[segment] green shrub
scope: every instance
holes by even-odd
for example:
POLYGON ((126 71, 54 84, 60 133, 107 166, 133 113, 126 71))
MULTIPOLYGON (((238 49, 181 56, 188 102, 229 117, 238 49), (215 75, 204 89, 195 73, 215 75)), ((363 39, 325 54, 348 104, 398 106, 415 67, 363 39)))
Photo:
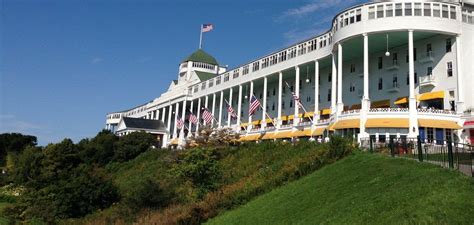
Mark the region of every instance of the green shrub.
POLYGON ((136 184, 136 189, 130 190, 124 198, 124 203, 129 207, 134 209, 145 208, 161 208, 169 203, 171 198, 171 194, 167 193, 167 191, 162 188, 159 183, 152 180, 148 178, 136 184))
POLYGON ((113 161, 120 162, 125 162, 133 159, 153 146, 158 146, 158 142, 154 136, 148 133, 144 132, 134 132, 132 133, 120 138, 115 144, 114 148, 114 152, 113 161))

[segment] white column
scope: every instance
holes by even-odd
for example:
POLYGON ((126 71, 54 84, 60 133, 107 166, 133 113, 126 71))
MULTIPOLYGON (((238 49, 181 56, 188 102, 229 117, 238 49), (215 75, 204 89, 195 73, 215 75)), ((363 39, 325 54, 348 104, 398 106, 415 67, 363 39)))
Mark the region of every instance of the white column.
MULTIPOLYGON (((233 88, 231 87, 229 91, 229 95, 228 104, 232 106, 233 94, 233 88)), ((231 114, 227 113, 227 123, 228 127, 231 127, 231 114)), ((240 112, 234 112, 239 115, 237 115, 238 117, 240 122, 240 112)), ((241 93, 241 86, 239 86, 240 93, 239 91, 240 95, 241 93)), ((240 105, 239 103, 239 107, 240 109, 240 105)))
MULTIPOLYGON (((167 134, 163 134, 162 141, 162 148, 165 148, 167 144, 168 140, 168 136, 167 134)), ((166 107, 163 107, 162 110, 163 111, 161 117, 162 115, 161 120, 164 124, 165 123, 166 113, 166 107)), ((168 132, 169 130, 169 124, 168 126, 168 132)))
MULTIPOLYGON (((295 87, 294 94, 298 97, 299 97, 300 81, 300 70, 299 66, 295 66, 295 87)), ((294 105, 294 118, 293 123, 295 127, 299 122, 299 118, 298 116, 299 112, 299 108, 298 105, 296 101, 295 102, 293 97, 294 105)))
POLYGON ((156 110, 155 118, 153 119, 158 120, 159 120, 160 113, 159 109, 156 110))
POLYGON ((178 101, 175 105, 174 119, 173 134, 173 138, 176 138, 177 136, 177 128, 176 123, 178 119, 179 104, 178 101))
POLYGON ((331 114, 335 114, 337 110, 336 107, 336 85, 337 75, 336 58, 335 53, 333 53, 332 56, 332 72, 331 77, 332 75, 331 82, 331 114))
POLYGON ((456 36, 456 56, 457 84, 457 97, 456 110, 458 114, 462 114, 464 111, 464 96, 463 87, 464 83, 463 83, 462 62, 462 56, 461 51, 462 53, 462 47, 461 36, 460 34, 456 36))
POLYGON ((165 122, 166 108, 167 107, 163 107, 162 110, 163 111, 161 116, 162 116, 161 120, 164 124, 165 122))
POLYGON ((223 105, 224 93, 222 90, 220 93, 220 101, 218 122, 218 127, 221 128, 222 126, 222 117, 223 105))
MULTIPOLYGON (((192 133, 191 134, 192 127, 192 123, 191 121, 187 121, 190 123, 188 123, 188 127, 189 131, 188 130, 188 135, 189 137, 192 133)), ((193 113, 194 101, 195 100, 191 100, 190 111, 192 113, 193 113)))
POLYGON ((199 134, 200 119, 201 119, 200 117, 202 108, 201 107, 201 97, 198 98, 197 114, 198 123, 196 125, 196 136, 200 135, 199 134))
POLYGON ((262 109, 263 107, 262 114, 262 122, 261 129, 264 130, 266 126, 266 119, 267 119, 266 115, 267 97, 267 83, 268 81, 266 75, 264 78, 263 96, 263 102, 262 109))
POLYGON ((281 116, 282 118, 282 91, 283 85, 282 87, 283 78, 283 74, 280 70, 278 77, 279 75, 278 90, 278 106, 277 104, 278 110, 278 115, 277 113, 278 121, 277 128, 280 128, 282 123, 281 116))
MULTIPOLYGON (((205 103, 204 107, 206 110, 210 110, 208 108, 209 99, 208 101, 208 95, 206 95, 205 98, 205 103)), ((204 125, 207 125, 207 123, 208 122, 204 121, 204 125)))
MULTIPOLYGON (((212 114, 214 118, 215 116, 215 109, 216 95, 217 94, 213 93, 212 109, 212 114)), ((211 122, 211 127, 215 126, 214 125, 215 120, 213 119, 211 122)))
MULTIPOLYGON (((185 130, 185 126, 186 126, 184 122, 185 121, 186 111, 186 105, 187 101, 185 99, 182 104, 183 104, 181 115, 181 119, 183 120, 183 127, 180 131, 180 140, 184 140, 185 136, 184 138, 185 133, 184 130, 185 130)), ((187 131, 190 132, 190 130, 187 131)))
POLYGON ((361 100, 360 121, 360 131, 358 139, 360 142, 360 138, 368 138, 369 134, 365 131, 365 126, 367 119, 367 114, 369 110, 370 106, 369 93, 369 53, 368 48, 369 50, 368 41, 368 36, 365 32, 363 35, 364 40, 363 61, 363 96, 361 100))
MULTIPOLYGON (((249 100, 248 103, 248 108, 250 111, 250 107, 251 99, 253 95, 253 81, 250 81, 250 90, 248 100, 249 100)), ((248 117, 248 125, 247 127, 249 132, 252 128, 252 124, 251 126, 252 119, 252 115, 249 114, 248 117)))
POLYGON ((343 111, 344 103, 343 105, 342 94, 342 86, 343 80, 342 76, 343 70, 342 66, 343 64, 343 53, 342 44, 339 43, 338 46, 338 65, 337 74, 338 72, 337 81, 337 105, 337 113, 339 114, 343 111))
POLYGON ((242 101, 242 85, 239 85, 239 89, 238 104, 238 109, 236 115, 237 113, 237 126, 239 131, 240 131, 241 117, 241 111, 242 107, 241 109, 242 101))
POLYGON ((168 113, 169 111, 168 116, 167 127, 169 134, 169 138, 171 139, 172 132, 171 129, 172 109, 172 105, 170 102, 168 113))
POLYGON ((313 124, 316 125, 318 120, 320 119, 319 106, 319 61, 317 60, 315 60, 315 68, 314 83, 315 87, 314 98, 314 109, 313 124))
POLYGON ((415 138, 418 134, 417 108, 416 103, 415 92, 414 59, 414 53, 413 34, 413 30, 409 30, 408 32, 408 36, 409 58, 409 130, 408 137, 413 138, 415 138))

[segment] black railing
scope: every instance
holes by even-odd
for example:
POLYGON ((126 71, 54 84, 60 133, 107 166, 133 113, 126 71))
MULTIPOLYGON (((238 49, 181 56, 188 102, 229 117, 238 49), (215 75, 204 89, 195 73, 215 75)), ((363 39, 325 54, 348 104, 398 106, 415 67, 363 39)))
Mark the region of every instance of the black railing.
POLYGON ((435 140, 431 143, 418 140, 420 139, 398 138, 391 138, 387 141, 382 141, 371 138, 364 139, 361 139, 361 147, 368 150, 370 152, 375 152, 389 154, 393 156, 408 158, 420 161, 421 162, 428 162, 447 168, 455 169, 469 176, 474 177, 474 166, 473 162, 474 158, 474 146, 470 145, 451 142, 450 140, 435 140))

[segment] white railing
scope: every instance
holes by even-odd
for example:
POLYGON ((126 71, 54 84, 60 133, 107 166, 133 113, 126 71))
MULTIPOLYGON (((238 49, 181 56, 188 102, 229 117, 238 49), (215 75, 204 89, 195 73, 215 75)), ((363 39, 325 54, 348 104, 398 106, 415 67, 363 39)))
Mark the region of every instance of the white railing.
POLYGON ((445 109, 434 109, 426 108, 428 109, 418 108, 417 111, 421 113, 428 113, 437 114, 441 114, 456 115, 456 112, 454 111, 449 110, 445 109))
POLYGON ((409 109, 407 108, 373 108, 369 109, 369 112, 409 112, 409 109))
POLYGON ((346 110, 341 113, 341 115, 343 115, 356 114, 360 113, 360 109, 355 109, 351 110, 346 110))
POLYGON ((436 77, 433 75, 427 75, 423 76, 420 76, 419 78, 419 82, 421 85, 426 84, 431 84, 436 82, 436 77))

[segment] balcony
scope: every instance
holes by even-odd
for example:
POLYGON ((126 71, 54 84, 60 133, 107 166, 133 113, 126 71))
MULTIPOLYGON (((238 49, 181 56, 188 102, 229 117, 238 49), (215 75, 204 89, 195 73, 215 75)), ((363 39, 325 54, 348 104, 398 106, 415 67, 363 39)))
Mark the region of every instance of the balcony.
POLYGON ((437 82, 436 84, 436 77, 433 75, 427 75, 423 76, 420 76, 419 79, 419 85, 422 86, 432 86, 432 87, 436 86, 437 82))
POLYGON ((393 60, 392 65, 388 67, 387 68, 386 70, 390 71, 394 71, 399 69, 400 67, 398 63, 398 60, 393 60))
POLYGON ((387 89, 388 92, 397 92, 401 91, 399 89, 399 83, 397 82, 393 82, 390 88, 387 89))
POLYGON ((432 51, 427 51, 429 52, 426 52, 424 57, 420 59, 420 63, 424 64, 427 63, 434 62, 434 58, 433 53, 432 51))

